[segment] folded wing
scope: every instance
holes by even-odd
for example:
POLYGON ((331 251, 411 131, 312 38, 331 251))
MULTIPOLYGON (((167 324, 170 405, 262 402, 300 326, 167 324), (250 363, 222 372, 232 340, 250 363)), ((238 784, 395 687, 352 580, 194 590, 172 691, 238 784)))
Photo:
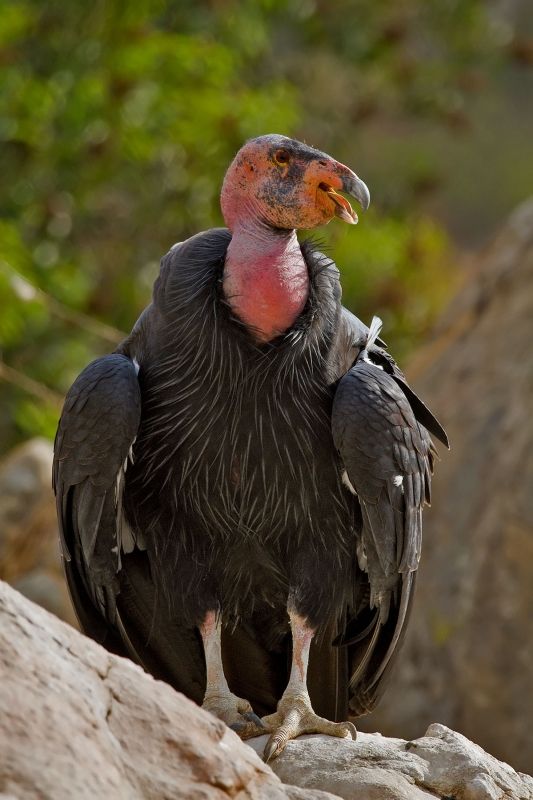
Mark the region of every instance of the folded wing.
POLYGON ((53 471, 53 485, 56 496, 61 545, 69 587, 82 627, 100 640, 107 629, 103 621, 114 623, 116 610, 117 575, 121 567, 121 553, 133 549, 131 534, 123 517, 122 502, 124 475, 140 421, 141 400, 135 365, 127 356, 113 354, 95 360, 81 373, 67 394, 55 441, 53 471))
POLYGON ((351 710, 357 714, 366 713, 374 706, 380 695, 394 655, 403 638, 413 594, 415 575, 419 563, 422 534, 422 507, 429 502, 434 450, 429 434, 416 417, 414 409, 396 377, 372 361, 372 350, 364 348, 354 366, 340 381, 335 394, 332 416, 333 438, 344 467, 344 484, 358 498, 360 535, 357 548, 359 569, 354 604, 349 612, 345 630, 335 643, 349 647, 351 710))

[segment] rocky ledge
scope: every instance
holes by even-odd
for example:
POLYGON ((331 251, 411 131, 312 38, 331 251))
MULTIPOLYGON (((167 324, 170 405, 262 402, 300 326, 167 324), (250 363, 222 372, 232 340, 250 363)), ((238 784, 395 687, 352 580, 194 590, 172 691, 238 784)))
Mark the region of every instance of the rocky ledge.
POLYGON ((412 741, 385 738, 377 734, 361 734, 355 743, 321 736, 303 737, 289 744, 285 752, 269 767, 256 754, 264 745, 264 736, 244 745, 232 731, 162 682, 156 681, 126 659, 115 657, 8 586, 0 582, 0 799, 9 800, 64 800, 106 797, 116 800, 169 799, 206 800, 228 798, 262 800, 356 798, 360 800, 417 800, 442 797, 451 800, 533 800, 533 779, 496 760, 466 738, 438 724, 431 725, 423 738, 412 741))

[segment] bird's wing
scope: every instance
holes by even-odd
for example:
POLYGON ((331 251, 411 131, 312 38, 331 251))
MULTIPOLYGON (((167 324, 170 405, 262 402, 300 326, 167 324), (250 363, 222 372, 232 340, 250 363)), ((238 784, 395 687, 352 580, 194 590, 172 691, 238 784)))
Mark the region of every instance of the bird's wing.
POLYGON ((86 598, 107 622, 113 622, 115 617, 116 576, 120 569, 122 553, 132 551, 134 544, 122 513, 122 494, 127 461, 138 430, 141 408, 140 390, 134 363, 124 355, 114 354, 97 359, 87 366, 73 384, 66 397, 55 441, 53 468, 53 487, 55 492, 62 552, 70 590, 79 615, 90 614, 86 598))
POLYGON ((384 371, 391 375, 406 397, 414 413, 417 420, 437 439, 449 449, 449 442, 447 434, 439 421, 420 398, 416 394, 409 385, 405 376, 392 357, 378 342, 369 351, 369 356, 372 362, 382 367, 384 371))
POLYGON ((376 365, 360 360, 341 380, 336 390, 332 413, 332 433, 345 471, 344 480, 347 489, 357 495, 360 511, 360 536, 356 550, 361 575, 355 590, 354 606, 349 613, 346 629, 336 643, 350 646, 351 674, 350 687, 355 695, 350 706, 357 713, 366 713, 374 703, 404 633, 414 586, 414 578, 420 557, 423 504, 429 503, 433 456, 433 447, 428 433, 417 420, 408 399, 394 378, 376 365))
MULTIPOLYGON (((369 331, 368 327, 346 308, 342 307, 335 341, 331 349, 329 360, 330 380, 334 382, 342 377, 353 366, 366 343, 369 331)), ((379 366, 392 377, 407 398, 417 420, 438 440, 449 447, 447 434, 438 420, 425 404, 416 394, 408 384, 405 376, 387 350, 386 344, 378 337, 375 342, 369 349, 369 357, 372 362, 379 366)))

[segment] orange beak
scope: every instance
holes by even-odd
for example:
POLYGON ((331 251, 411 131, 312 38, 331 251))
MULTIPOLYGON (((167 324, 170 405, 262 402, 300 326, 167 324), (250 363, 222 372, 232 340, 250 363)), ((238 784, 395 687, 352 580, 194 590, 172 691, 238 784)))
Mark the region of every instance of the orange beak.
POLYGON ((321 159, 313 164, 312 174, 313 180, 317 180, 318 190, 324 192, 335 205, 335 215, 349 224, 357 224, 358 216, 347 199, 338 193, 338 189, 356 199, 364 210, 368 209, 370 202, 370 194, 366 185, 357 175, 344 165, 331 159, 327 161, 321 159))

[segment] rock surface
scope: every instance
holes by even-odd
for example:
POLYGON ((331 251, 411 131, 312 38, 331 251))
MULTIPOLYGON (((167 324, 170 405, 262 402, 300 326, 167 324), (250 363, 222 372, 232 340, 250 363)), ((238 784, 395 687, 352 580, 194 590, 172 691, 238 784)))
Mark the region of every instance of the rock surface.
POLYGON ((226 726, 163 683, 154 680, 131 662, 114 656, 4 584, 0 583, 0 753, 0 791, 21 800, 48 800, 108 798, 115 800, 139 800, 244 798, 281 800, 285 798, 327 800, 328 795, 285 787, 266 765, 226 726))
MULTIPOLYGON (((530 800, 533 796, 533 778, 516 772, 508 765, 495 759, 463 736, 435 722, 428 729, 423 737, 412 741, 382 737, 378 734, 359 733, 357 742, 342 740, 333 741, 327 736, 306 736, 288 744, 285 752, 270 765, 283 782, 290 782, 309 790, 324 789, 345 800, 428 800, 438 798, 462 800, 530 800)), ((250 743, 260 753, 267 737, 259 737, 250 743)))
POLYGON ((398 660, 388 692, 374 714, 361 725, 391 735, 415 736, 435 718, 458 730, 519 770, 533 770, 533 671, 530 664, 533 647, 533 248, 533 199, 518 209, 490 247, 478 257, 474 269, 444 317, 436 340, 420 353, 408 372, 412 385, 442 420, 450 436, 452 448, 437 465, 431 509, 425 515, 421 565, 406 647, 398 660))
MULTIPOLYGON (((419 800, 446 796, 461 800, 530 800, 533 796, 533 779, 518 774, 444 726, 432 725, 425 737, 412 743, 385 739, 377 735, 362 735, 356 743, 321 736, 305 737, 289 745, 285 753, 272 764, 277 775, 228 728, 162 682, 156 681, 130 662, 113 655, 0 582, 0 796, 25 800, 80 800, 103 797, 115 800, 207 800, 232 797, 238 800, 333 800, 340 797, 362 800, 419 800)), ((264 745, 263 737, 251 743, 258 749, 264 745)))

